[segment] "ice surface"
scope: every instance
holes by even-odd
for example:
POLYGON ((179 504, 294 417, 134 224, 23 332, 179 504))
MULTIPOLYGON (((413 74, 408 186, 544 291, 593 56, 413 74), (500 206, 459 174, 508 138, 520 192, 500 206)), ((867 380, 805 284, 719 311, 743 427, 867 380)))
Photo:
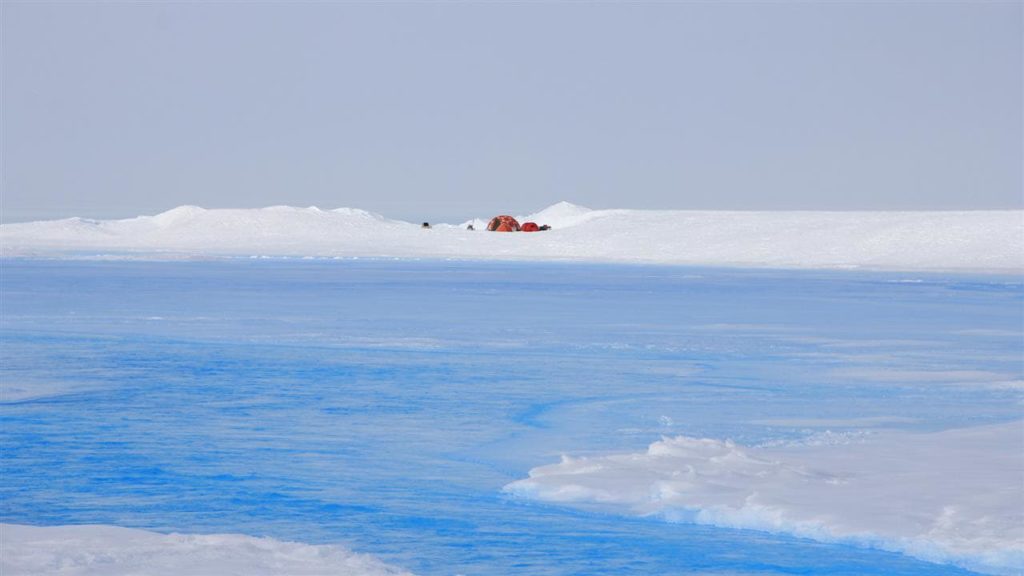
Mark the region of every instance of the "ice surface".
POLYGON ((803 442, 784 447, 764 448, 743 447, 730 441, 677 436, 652 443, 644 453, 575 458, 564 456, 561 462, 532 469, 527 478, 507 485, 508 492, 548 501, 608 505, 640 515, 658 514, 668 519, 727 527, 783 532, 819 540, 858 543, 909 554, 930 561, 954 563, 972 569, 1002 574, 1016 574, 1024 570, 1024 437, 1024 422, 953 430, 928 434, 890 431, 839 437, 839 442, 803 442))
POLYGON ((239 535, 223 534, 210 535, 164 534, 120 527, 91 525, 47 527, 0 524, 0 540, 4 544, 0 560, 0 572, 6 576, 54 575, 77 576, 202 576, 235 574, 251 576, 288 574, 297 576, 308 575, 365 576, 410 574, 367 555, 354 553, 340 546, 312 545, 239 535))
MULTIPOLYGON (((977 451, 968 462, 952 451, 948 462, 929 452, 931 434, 1020 421, 1024 404, 1021 356, 1023 291, 1020 277, 848 271, 797 271, 546 263, 232 258, 194 262, 6 259, 0 279, 0 515, 6 523, 37 526, 98 525, 144 528, 160 533, 256 535, 312 545, 338 544, 419 574, 644 576, 675 573, 966 576, 967 570, 877 548, 894 540, 813 540, 786 533, 677 522, 631 513, 630 504, 605 504, 607 513, 511 495, 501 489, 563 453, 601 464, 611 454, 635 454, 641 467, 649 446, 663 437, 699 439, 746 454, 749 468, 696 460, 695 468, 721 472, 723 491, 741 470, 752 472, 750 487, 787 479, 814 487, 815 478, 791 472, 805 469, 848 480, 843 497, 857 498, 854 480, 880 482, 878 457, 902 458, 903 478, 919 489, 907 506, 954 501, 953 482, 979 487, 974 475, 993 474, 1023 460, 1010 443, 977 451), (938 467, 925 485, 914 464, 938 467), (954 461, 964 466, 946 479, 954 461)), ((986 504, 966 497, 936 541, 955 541, 960 518, 977 537, 976 513, 986 504)), ((937 547, 921 557, 965 563, 965 554, 937 547)), ((912 523, 942 516, 931 507, 918 514, 891 499, 912 523)), ((1010 481, 994 499, 1024 490, 1010 481)), ((626 489, 648 497, 642 484, 626 483, 626 489)), ((914 492, 894 481, 892 495, 914 492)), ((192 219, 200 211, 188 210, 171 219, 192 219)))
POLYGON ((486 216, 460 225, 436 225, 427 231, 415 223, 392 220, 362 210, 346 208, 331 210, 277 206, 259 209, 206 209, 184 205, 155 216, 103 221, 72 219, 0 225, 0 256, 88 256, 165 258, 246 256, 375 257, 601 261, 798 268, 843 268, 1011 271, 1024 270, 1024 211, 880 212, 769 212, 594 210, 562 202, 521 218, 554 227, 549 232, 526 234, 497 234, 485 232, 486 216), (471 222, 478 230, 465 230, 471 222))

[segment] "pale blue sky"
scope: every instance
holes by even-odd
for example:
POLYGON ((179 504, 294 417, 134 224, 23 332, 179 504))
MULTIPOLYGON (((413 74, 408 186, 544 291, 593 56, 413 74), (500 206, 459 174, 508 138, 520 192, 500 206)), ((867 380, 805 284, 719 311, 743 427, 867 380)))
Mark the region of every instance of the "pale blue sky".
POLYGON ((360 207, 402 219, 455 221, 495 213, 527 213, 562 199, 596 208, 859 209, 1021 208, 1022 192, 1022 5, 1018 2, 807 2, 547 3, 9 2, 2 3, 3 93, 3 222, 71 216, 122 217, 155 213, 186 203, 210 207, 257 207, 275 204, 360 207))

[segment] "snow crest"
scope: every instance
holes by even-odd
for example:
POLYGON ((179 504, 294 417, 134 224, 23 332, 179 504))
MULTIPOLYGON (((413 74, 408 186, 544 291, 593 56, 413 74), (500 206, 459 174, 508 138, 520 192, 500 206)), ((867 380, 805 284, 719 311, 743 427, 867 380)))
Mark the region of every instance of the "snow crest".
POLYGON ((924 434, 891 431, 871 433, 856 443, 832 444, 810 443, 774 448, 743 447, 728 441, 686 437, 662 438, 642 453, 580 458, 563 457, 561 462, 532 469, 528 477, 505 486, 507 492, 527 498, 601 508, 637 515, 655 515, 673 521, 787 533, 822 541, 852 543, 904 553, 922 559, 995 574, 1020 574, 1024 567, 1024 473, 1019 460, 1024 450, 1024 422, 924 434))
POLYGON ((374 576, 410 574, 368 555, 354 553, 340 546, 312 545, 239 535, 207 535, 163 534, 111 526, 74 526, 46 527, 0 524, 0 572, 6 576, 57 574, 69 576, 164 576, 205 576, 213 574, 244 574, 254 576, 281 574, 302 575, 374 576))
POLYGON ((522 217, 521 221, 532 221, 542 225, 546 224, 558 228, 563 228, 576 226, 585 222, 593 218, 594 211, 585 207, 562 201, 538 212, 527 216, 522 217))
POLYGON ((0 225, 0 257, 139 257, 146 258, 278 256, 287 257, 368 257, 548 260, 790 268, 850 268, 1006 272, 1024 271, 1024 211, 878 212, 745 212, 653 210, 592 210, 563 201, 520 219, 552 226, 548 232, 524 234, 494 234, 484 231, 489 216, 454 225, 436 223, 431 229, 353 208, 324 209, 277 206, 259 209, 207 209, 184 205, 157 215, 121 220, 61 220, 0 225))

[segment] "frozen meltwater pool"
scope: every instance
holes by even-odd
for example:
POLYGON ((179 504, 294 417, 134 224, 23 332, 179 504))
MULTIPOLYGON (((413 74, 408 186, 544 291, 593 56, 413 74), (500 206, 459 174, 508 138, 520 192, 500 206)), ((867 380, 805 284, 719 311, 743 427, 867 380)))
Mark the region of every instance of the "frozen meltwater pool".
MULTIPOLYGON (((342 260, 233 260, 198 262, 108 262, 5 260, 0 263, 2 339, 0 350, 0 520, 10 525, 96 525, 96 539, 108 534, 105 565, 91 564, 77 549, 49 550, 46 562, 77 562, 81 573, 113 573, 131 557, 130 540, 113 526, 167 533, 262 536, 309 545, 294 554, 334 544, 419 574, 913 574, 1018 573, 1024 564, 1024 365, 1024 292, 1020 278, 913 273, 811 272, 604 265, 342 260)), ((25 545, 0 553, 7 575, 40 559, 25 545)), ((187 561, 198 536, 161 556, 161 567, 187 561)), ((252 558, 250 573, 270 572, 282 548, 252 558)), ((202 538, 228 556, 250 541, 202 538)), ((28 528, 4 527, 21 538, 28 528)))

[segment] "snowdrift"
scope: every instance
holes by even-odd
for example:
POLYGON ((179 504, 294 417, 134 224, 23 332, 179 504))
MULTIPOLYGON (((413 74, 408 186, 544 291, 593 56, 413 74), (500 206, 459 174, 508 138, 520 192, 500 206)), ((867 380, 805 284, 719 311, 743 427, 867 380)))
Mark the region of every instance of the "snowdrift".
POLYGON ((80 218, 0 225, 0 257, 98 257, 187 258, 263 256, 306 257, 375 257, 546 260, 797 268, 859 268, 1013 272, 1024 270, 1024 211, 878 212, 771 212, 592 210, 563 201, 537 213, 516 218, 553 226, 552 230, 537 234, 491 234, 483 230, 487 220, 483 218, 456 225, 441 224, 429 229, 357 209, 326 210, 280 206, 258 209, 206 209, 186 205, 155 216, 99 221, 80 218), (465 229, 472 222, 477 231, 465 229))
POLYGON ((928 434, 889 431, 845 439, 836 435, 783 447, 743 447, 729 441, 685 437, 663 438, 641 453, 575 458, 564 456, 559 463, 533 468, 528 478, 508 484, 506 491, 526 498, 591 507, 637 515, 655 515, 674 521, 787 533, 812 539, 874 547, 993 574, 1020 574, 1024 569, 1024 474, 1019 458, 1024 449, 1024 421, 928 434))
POLYGON ((56 574, 80 576, 156 575, 179 576, 222 574, 271 575, 280 574, 299 575, 377 576, 410 574, 368 555, 354 553, 340 546, 312 545, 239 535, 211 535, 161 534, 135 529, 94 525, 46 527, 0 524, 3 546, 0 556, 0 572, 6 576, 56 574))

